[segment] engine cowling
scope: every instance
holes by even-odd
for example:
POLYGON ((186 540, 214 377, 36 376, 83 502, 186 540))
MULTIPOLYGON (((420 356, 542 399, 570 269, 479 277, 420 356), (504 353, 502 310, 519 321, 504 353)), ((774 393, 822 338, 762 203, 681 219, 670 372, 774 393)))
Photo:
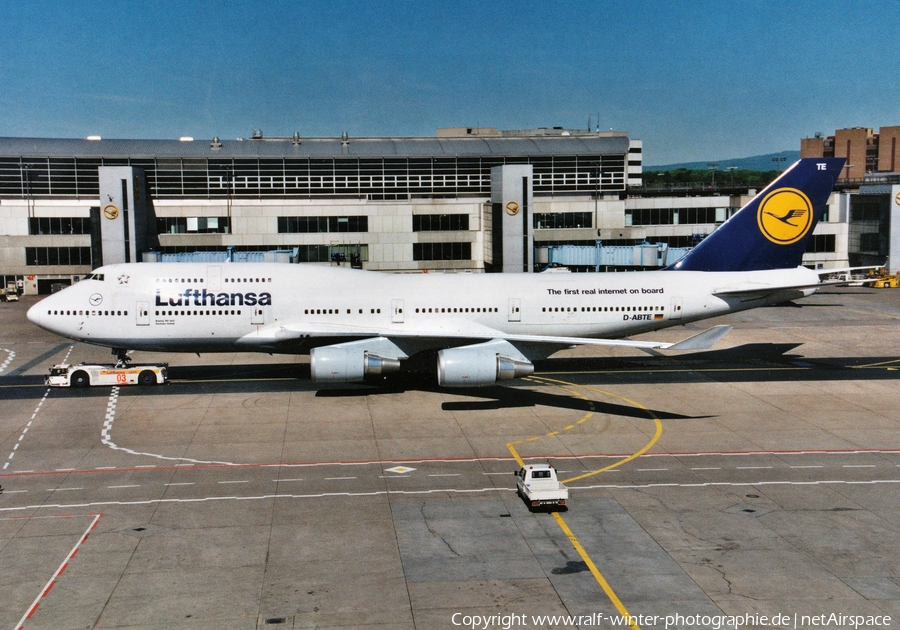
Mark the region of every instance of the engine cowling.
POLYGON ((438 384, 443 387, 476 387, 493 385, 499 380, 507 380, 527 376, 533 373, 534 365, 523 358, 513 358, 497 353, 495 349, 486 344, 441 350, 438 354, 438 384))
POLYGON ((360 348, 352 347, 326 346, 313 349, 310 353, 310 365, 312 381, 318 383, 324 382, 345 383, 362 382, 366 376, 374 376, 400 371, 400 360, 396 358, 385 357, 374 354, 360 348))

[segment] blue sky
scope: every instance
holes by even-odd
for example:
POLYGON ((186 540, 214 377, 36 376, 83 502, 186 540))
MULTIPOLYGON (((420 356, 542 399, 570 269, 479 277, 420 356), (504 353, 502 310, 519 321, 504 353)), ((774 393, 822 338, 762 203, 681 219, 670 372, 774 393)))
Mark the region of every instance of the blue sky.
POLYGON ((799 148, 799 138, 844 127, 900 125, 900 0, 862 1, 612 1, 300 2, 179 1, 39 2, 0 0, 0 136, 40 137, 177 138, 186 134, 199 139, 248 137, 254 128, 268 135, 340 136, 432 136, 439 127, 480 126, 514 129, 554 126, 586 129, 589 119, 644 141, 645 164, 726 159, 799 148))

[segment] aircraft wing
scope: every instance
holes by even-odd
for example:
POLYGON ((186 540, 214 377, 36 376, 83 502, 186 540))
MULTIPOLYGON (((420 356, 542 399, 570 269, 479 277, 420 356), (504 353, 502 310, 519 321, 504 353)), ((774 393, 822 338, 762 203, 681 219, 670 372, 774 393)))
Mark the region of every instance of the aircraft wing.
POLYGON ((250 345, 261 345, 267 343, 294 345, 298 340, 318 338, 334 339, 338 343, 341 339, 352 340, 381 337, 399 341, 415 342, 415 346, 446 347, 499 339, 527 346, 553 346, 557 349, 581 345, 630 347, 646 349, 698 350, 710 347, 731 330, 732 326, 716 326, 676 343, 638 340, 513 334, 466 320, 451 319, 440 322, 431 322, 428 327, 415 327, 404 324, 400 327, 362 327, 332 323, 310 323, 270 326, 245 336, 240 342, 250 345))

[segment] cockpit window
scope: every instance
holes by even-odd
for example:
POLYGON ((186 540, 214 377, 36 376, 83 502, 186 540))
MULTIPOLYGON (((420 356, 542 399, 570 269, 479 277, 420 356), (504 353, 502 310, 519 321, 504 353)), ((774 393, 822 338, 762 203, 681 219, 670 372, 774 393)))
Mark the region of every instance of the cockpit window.
POLYGON ((93 274, 88 275, 86 279, 91 280, 105 281, 104 280, 104 274, 93 273, 93 274))

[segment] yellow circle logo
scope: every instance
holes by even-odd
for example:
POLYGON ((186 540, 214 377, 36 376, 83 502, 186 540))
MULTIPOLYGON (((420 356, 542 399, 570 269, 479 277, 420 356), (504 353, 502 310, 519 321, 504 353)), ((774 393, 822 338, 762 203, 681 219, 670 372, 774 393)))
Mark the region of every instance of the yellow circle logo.
POLYGON ((518 213, 520 208, 519 204, 515 201, 511 201, 506 204, 506 211, 510 216, 514 216, 518 213))
POLYGON ((898 192, 895 196, 895 203, 898 205, 900 205, 900 192, 898 192))
POLYGON ((119 214, 119 210, 116 206, 112 204, 107 204, 109 205, 104 206, 103 211, 104 216, 108 219, 113 220, 117 218, 119 214))
POLYGON ((809 231, 813 223, 813 207, 808 197, 802 191, 792 188, 780 188, 768 194, 759 205, 757 218, 760 230, 767 239, 774 243, 781 245, 787 245, 795 243, 803 238, 809 231))

